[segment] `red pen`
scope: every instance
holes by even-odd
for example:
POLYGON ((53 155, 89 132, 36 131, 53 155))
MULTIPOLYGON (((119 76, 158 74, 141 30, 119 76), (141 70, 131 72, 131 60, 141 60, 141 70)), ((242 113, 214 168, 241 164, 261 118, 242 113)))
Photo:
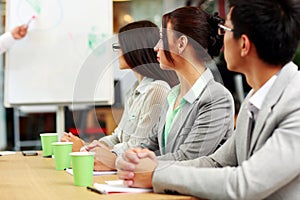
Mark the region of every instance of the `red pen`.
POLYGON ((30 24, 36 17, 34 14, 28 21, 26 25, 27 25, 27 28, 30 24))

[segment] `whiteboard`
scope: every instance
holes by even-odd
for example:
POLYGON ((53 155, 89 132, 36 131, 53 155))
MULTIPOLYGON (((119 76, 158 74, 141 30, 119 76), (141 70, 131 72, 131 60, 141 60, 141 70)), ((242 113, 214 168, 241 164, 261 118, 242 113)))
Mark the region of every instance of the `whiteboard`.
POLYGON ((92 104, 111 105, 114 99, 113 68, 111 64, 114 57, 111 48, 111 39, 113 31, 112 12, 112 0, 11 0, 6 2, 6 30, 10 30, 16 26, 22 24, 27 23, 34 14, 37 17, 30 23, 28 33, 25 38, 18 40, 12 48, 7 51, 5 58, 5 106, 34 105, 59 105, 82 104, 92 104))

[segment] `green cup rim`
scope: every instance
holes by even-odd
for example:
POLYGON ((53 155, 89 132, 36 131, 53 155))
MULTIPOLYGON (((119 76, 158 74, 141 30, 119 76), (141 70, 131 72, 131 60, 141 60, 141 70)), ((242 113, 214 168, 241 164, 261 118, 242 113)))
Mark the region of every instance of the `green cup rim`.
POLYGON ((57 145, 55 146, 64 145, 71 145, 74 143, 72 142, 54 142, 50 144, 53 145, 57 145))
POLYGON ((95 152, 73 152, 68 155, 72 156, 94 156, 95 154, 95 152))
POLYGON ((40 136, 56 136, 57 135, 58 137, 58 133, 40 133, 40 136))

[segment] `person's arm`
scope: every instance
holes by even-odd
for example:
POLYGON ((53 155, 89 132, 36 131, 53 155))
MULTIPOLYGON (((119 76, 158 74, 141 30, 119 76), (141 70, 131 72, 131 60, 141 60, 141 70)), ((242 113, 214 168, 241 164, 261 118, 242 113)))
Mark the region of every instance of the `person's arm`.
POLYGON ((15 40, 12 35, 11 32, 7 32, 3 34, 0 37, 0 54, 4 53, 6 51, 14 44, 15 40))
MULTIPOLYGON (((103 142, 109 146, 113 147, 114 145, 119 143, 120 142, 119 137, 120 133, 121 135, 122 129, 121 131, 120 127, 116 127, 111 135, 108 135, 103 137, 98 140, 101 142, 103 142)), ((121 121, 125 119, 123 119, 124 117, 124 115, 123 113, 121 120, 121 121)), ((124 111, 125 113, 125 110, 124 111)))
POLYGON ((147 149, 136 148, 128 150, 122 154, 122 156, 117 158, 116 165, 117 170, 118 168, 118 174, 119 178, 124 180, 124 184, 133 187, 152 187, 152 182, 153 178, 154 168, 152 169, 151 173, 136 173, 137 167, 141 160, 145 158, 149 158, 155 162, 157 166, 155 171, 159 171, 162 170, 165 174, 165 169, 171 166, 193 167, 202 168, 213 168, 224 167, 219 163, 225 163, 229 166, 236 166, 237 164, 235 142, 235 135, 232 135, 225 143, 222 147, 218 149, 215 153, 210 156, 204 156, 196 159, 183 161, 157 161, 156 157, 154 152, 147 149), (219 160, 215 160, 215 158, 220 158, 219 160))
POLYGON ((195 159, 182 161, 164 161, 160 160, 159 163, 162 166, 166 166, 172 164, 181 165, 179 166, 197 167, 197 168, 201 167, 201 168, 205 167, 212 168, 216 168, 230 166, 236 166, 237 164, 237 159, 235 141, 235 134, 233 134, 216 152, 208 156, 203 156, 195 159))
POLYGON ((166 99, 169 89, 165 84, 160 84, 159 82, 155 82, 151 84, 151 85, 146 94, 145 93, 146 97, 142 103, 143 104, 140 117, 138 120, 137 127, 133 133, 127 133, 129 137, 128 141, 122 141, 121 143, 114 145, 113 150, 115 152, 119 155, 128 149, 139 146, 143 143, 147 143, 149 135, 153 135, 152 132, 155 126, 158 122, 159 117, 161 112, 161 109, 166 99))
POLYGON ((139 147, 144 149, 148 149, 152 151, 158 156, 160 155, 160 150, 158 138, 158 129, 160 122, 164 116, 162 116, 162 112, 165 112, 163 111, 162 111, 160 116, 158 120, 159 120, 154 126, 151 130, 148 136, 146 141, 141 143, 139 146, 139 147))
POLYGON ((3 53, 13 46, 13 45, 17 39, 20 39, 24 37, 27 33, 27 26, 25 25, 21 25, 16 27, 12 30, 1 35, 0 38, 0 54, 3 53))
MULTIPOLYGON (((214 87, 217 85, 208 85, 208 88, 206 89, 206 93, 201 96, 199 101, 200 103, 197 108, 194 121, 191 129, 182 129, 181 134, 182 136, 186 135, 185 140, 180 144, 178 149, 174 152, 168 153, 164 155, 158 157, 159 160, 190 160, 198 157, 212 154, 217 148, 226 135, 233 132, 234 110, 233 99, 229 92, 222 87, 214 87)), ((184 122, 186 120, 181 120, 184 122)))

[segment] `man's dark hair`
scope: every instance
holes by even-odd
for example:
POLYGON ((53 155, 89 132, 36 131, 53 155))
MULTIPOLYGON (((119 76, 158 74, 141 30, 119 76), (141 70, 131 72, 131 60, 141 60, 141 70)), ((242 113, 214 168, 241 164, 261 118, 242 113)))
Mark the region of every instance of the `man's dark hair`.
POLYGON ((283 65, 290 61, 292 61, 299 44, 300 36, 300 0, 229 0, 229 4, 230 8, 233 8, 231 15, 231 20, 234 27, 234 37, 238 38, 243 34, 247 35, 256 48, 259 58, 267 63, 277 65, 283 65))

